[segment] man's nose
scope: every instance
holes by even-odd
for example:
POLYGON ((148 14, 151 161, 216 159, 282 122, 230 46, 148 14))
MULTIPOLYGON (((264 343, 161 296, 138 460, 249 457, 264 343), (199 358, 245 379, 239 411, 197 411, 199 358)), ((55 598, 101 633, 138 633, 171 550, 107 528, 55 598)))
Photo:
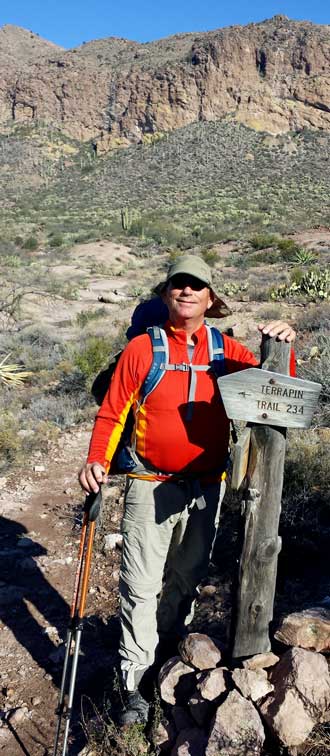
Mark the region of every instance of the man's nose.
POLYGON ((185 294, 189 295, 191 294, 193 290, 190 284, 186 283, 182 290, 185 294))

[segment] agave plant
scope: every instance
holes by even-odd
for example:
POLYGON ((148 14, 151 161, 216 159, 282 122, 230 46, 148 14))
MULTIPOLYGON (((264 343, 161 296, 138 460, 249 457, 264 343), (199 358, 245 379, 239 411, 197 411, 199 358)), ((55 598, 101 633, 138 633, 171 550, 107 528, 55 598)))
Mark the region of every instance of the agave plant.
POLYGON ((8 360, 11 354, 7 354, 0 362, 0 381, 6 385, 17 386, 21 385, 27 377, 29 377, 32 373, 29 371, 22 370, 20 365, 16 363, 8 363, 8 360))
POLYGON ((296 251, 294 258, 292 260, 291 265, 302 265, 302 266, 314 264, 317 260, 317 255, 311 250, 302 248, 296 251))

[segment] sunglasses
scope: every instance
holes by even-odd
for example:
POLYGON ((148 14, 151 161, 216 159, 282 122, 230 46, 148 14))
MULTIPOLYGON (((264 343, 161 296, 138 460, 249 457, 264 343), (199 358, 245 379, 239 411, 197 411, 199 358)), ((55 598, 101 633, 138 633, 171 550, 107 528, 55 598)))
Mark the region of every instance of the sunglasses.
POLYGON ((196 291, 200 291, 205 288, 208 288, 207 284, 194 276, 189 274, 180 273, 173 276, 170 281, 172 288, 179 289, 183 289, 187 286, 196 291))

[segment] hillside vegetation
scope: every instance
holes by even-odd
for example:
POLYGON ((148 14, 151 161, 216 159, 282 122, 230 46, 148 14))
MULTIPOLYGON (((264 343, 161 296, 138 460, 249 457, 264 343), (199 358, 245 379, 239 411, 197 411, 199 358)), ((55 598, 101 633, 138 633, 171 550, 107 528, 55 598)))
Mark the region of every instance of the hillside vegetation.
POLYGON ((237 236, 247 237, 254 233, 290 233, 296 230, 330 223, 329 183, 330 171, 330 135, 326 132, 307 131, 275 137, 254 131, 232 122, 196 124, 133 146, 97 157, 91 145, 82 145, 49 128, 17 127, 0 138, 0 155, 1 197, 0 231, 3 238, 9 241, 20 235, 24 238, 32 233, 47 247, 52 246, 56 237, 58 246, 77 240, 117 235, 121 230, 121 208, 129 211, 125 232, 142 239, 183 246, 237 236))

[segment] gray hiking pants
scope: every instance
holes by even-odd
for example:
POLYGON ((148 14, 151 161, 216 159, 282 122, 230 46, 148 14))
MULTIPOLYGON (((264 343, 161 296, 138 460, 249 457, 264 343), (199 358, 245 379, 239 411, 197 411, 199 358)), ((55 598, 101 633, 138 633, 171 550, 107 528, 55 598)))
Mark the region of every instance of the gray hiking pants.
POLYGON ((121 667, 123 679, 128 690, 135 690, 144 672, 154 661, 159 635, 164 636, 182 632, 192 619, 198 584, 207 574, 209 560, 219 519, 221 502, 225 491, 225 482, 203 486, 198 481, 162 482, 128 478, 126 484, 124 516, 122 521, 123 547, 120 580, 122 634, 120 644, 121 667))

